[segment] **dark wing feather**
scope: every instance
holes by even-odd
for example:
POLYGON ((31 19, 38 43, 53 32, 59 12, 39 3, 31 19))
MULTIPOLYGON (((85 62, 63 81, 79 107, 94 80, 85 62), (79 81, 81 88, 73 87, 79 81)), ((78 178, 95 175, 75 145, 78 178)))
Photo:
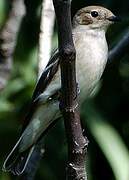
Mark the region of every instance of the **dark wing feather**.
MULTIPOLYGON (((41 137, 40 138, 36 144, 28 149, 22 153, 19 153, 19 145, 21 141, 22 136, 16 144, 6 159, 3 166, 3 170, 12 172, 15 175, 19 175, 23 173, 26 173, 27 168, 29 168, 31 170, 30 164, 32 163, 28 163, 32 160, 33 160, 33 156, 36 156, 34 155, 40 152, 37 152, 37 146, 39 145, 41 137)), ((57 50, 56 50, 54 54, 51 58, 49 62, 41 76, 37 84, 33 94, 32 99, 30 106, 30 108, 24 122, 23 126, 23 130, 25 129, 32 117, 38 105, 39 98, 38 97, 43 93, 46 88, 50 83, 52 79, 56 73, 58 69, 59 65, 59 54, 57 50)))
POLYGON ((52 79, 56 73, 59 67, 59 54, 58 50, 55 50, 46 67, 38 81, 32 96, 32 98, 28 113, 27 114, 23 123, 23 127, 22 129, 24 130, 30 121, 34 113, 37 108, 39 99, 38 98, 45 90, 50 83, 52 79))
POLYGON ((38 82, 36 86, 32 97, 32 101, 34 101, 42 92, 43 94, 43 92, 49 84, 57 71, 59 66, 59 55, 58 50, 56 50, 48 63, 38 82))
POLYGON ((31 162, 32 164, 33 167, 33 163, 32 162, 29 161, 31 161, 36 157, 33 157, 39 154, 37 153, 41 153, 39 148, 37 148, 39 145, 40 141, 34 146, 33 146, 29 148, 25 151, 23 153, 19 153, 19 145, 20 141, 18 141, 16 145, 10 153, 6 159, 3 165, 3 166, 2 170, 6 172, 10 172, 14 174, 14 175, 18 175, 18 176, 24 173, 24 174, 34 168, 29 165, 31 165, 31 162))

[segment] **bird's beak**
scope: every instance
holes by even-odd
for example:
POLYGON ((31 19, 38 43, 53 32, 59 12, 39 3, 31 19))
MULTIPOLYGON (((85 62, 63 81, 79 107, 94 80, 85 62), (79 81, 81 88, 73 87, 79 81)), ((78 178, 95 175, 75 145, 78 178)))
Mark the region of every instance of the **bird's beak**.
POLYGON ((111 16, 107 18, 108 20, 114 22, 118 22, 122 20, 118 17, 116 16, 115 16, 111 16))

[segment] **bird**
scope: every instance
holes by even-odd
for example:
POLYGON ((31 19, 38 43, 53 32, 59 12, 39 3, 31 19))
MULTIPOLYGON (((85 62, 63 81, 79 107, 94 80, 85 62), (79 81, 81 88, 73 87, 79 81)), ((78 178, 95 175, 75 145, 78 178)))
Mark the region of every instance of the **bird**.
MULTIPOLYGON (((25 119, 22 130, 21 135, 16 144, 4 162, 3 166, 3 170, 6 171, 11 172, 15 175, 21 175, 25 170, 30 158, 31 157, 38 142, 43 138, 45 133, 48 129, 55 121, 61 117, 62 115, 59 109, 59 105, 61 96, 61 78, 59 54, 58 48, 53 54, 48 63, 37 83, 31 100, 30 107, 25 119)), ((106 65, 108 57, 108 47, 105 35, 109 26, 120 19, 109 10, 101 6, 87 6, 77 11, 77 12, 73 18, 72 25, 72 29, 73 41, 75 46, 76 52, 76 72, 77 80, 80 92, 79 95, 79 101, 80 105, 87 99, 91 96, 101 77, 106 65)))

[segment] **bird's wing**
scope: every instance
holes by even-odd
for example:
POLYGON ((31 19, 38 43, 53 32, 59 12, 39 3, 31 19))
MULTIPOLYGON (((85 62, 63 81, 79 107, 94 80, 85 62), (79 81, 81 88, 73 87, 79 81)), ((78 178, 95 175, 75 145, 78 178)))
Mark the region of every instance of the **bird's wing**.
POLYGON ((47 65, 40 78, 38 81, 36 86, 32 97, 32 101, 35 101, 40 94, 42 94, 49 84, 57 71, 59 66, 59 54, 58 50, 55 50, 47 65))
POLYGON ((35 89, 33 93, 32 98, 30 105, 29 110, 25 118, 23 123, 23 127, 22 129, 24 130, 30 121, 36 109, 37 109, 38 103, 40 99, 40 97, 42 94, 46 89, 50 83, 54 76, 58 70, 59 66, 59 53, 57 48, 52 55, 46 67, 38 81, 36 85, 35 89))
MULTIPOLYGON (((33 94, 32 99, 30 106, 30 108, 24 122, 23 127, 23 132, 31 120, 31 119, 35 112, 40 102, 40 98, 46 89, 50 83, 52 79, 56 73, 59 67, 59 54, 57 49, 55 52, 48 63, 38 82, 36 86, 33 94)), ((22 134, 20 138, 10 153, 7 157, 4 163, 3 168, 4 171, 9 171, 13 173, 15 175, 19 175, 23 173, 25 171, 32 156, 36 150, 36 148, 39 142, 39 140, 38 139, 38 143, 33 146, 32 145, 27 148, 24 152, 20 153, 19 152, 20 145, 23 138, 23 136, 22 134)), ((54 93, 54 94, 56 97, 57 100, 58 96, 58 90, 56 89, 54 93), (57 91, 57 95, 56 93, 57 91)), ((44 102, 45 100, 47 98, 44 98, 44 102)), ((51 107, 53 105, 52 103, 51 107)), ((54 106, 55 108, 55 103, 54 106)), ((50 125, 52 124, 51 122, 50 125)))

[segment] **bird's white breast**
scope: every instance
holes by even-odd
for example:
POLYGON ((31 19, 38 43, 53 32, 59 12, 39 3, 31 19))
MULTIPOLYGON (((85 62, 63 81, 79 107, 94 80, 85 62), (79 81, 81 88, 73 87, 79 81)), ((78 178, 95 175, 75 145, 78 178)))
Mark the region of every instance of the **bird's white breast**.
POLYGON ((79 84, 81 93, 80 94, 82 100, 82 98, 84 99, 88 97, 94 89, 97 83, 100 79, 105 67, 107 60, 108 54, 108 50, 107 43, 105 37, 105 33, 104 31, 90 30, 82 32, 77 32, 74 34, 73 35, 76 51, 76 62, 77 76, 77 80, 79 84))

